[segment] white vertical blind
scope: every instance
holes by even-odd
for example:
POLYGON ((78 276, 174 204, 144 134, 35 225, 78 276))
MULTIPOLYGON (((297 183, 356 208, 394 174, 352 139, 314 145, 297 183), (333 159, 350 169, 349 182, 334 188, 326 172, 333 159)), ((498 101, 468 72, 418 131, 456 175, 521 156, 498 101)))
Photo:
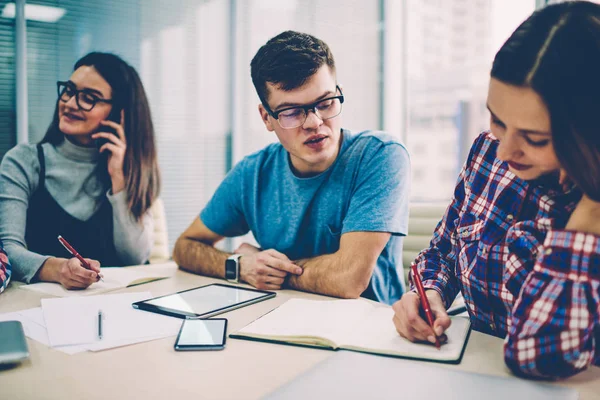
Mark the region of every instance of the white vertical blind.
POLYGON ((226 170, 227 141, 229 133, 229 25, 229 2, 224 0, 212 1, 182 0, 177 2, 177 7, 165 7, 162 0, 146 0, 141 3, 141 74, 152 106, 158 141, 159 157, 163 179, 162 197, 165 203, 171 248, 178 236, 198 215, 224 177, 226 170))
MULTIPOLYGON (((15 43, 14 19, 0 18, 0 160, 15 143, 16 131, 15 86, 15 43)), ((5 0, 0 0, 0 12, 9 1, 5 0)))

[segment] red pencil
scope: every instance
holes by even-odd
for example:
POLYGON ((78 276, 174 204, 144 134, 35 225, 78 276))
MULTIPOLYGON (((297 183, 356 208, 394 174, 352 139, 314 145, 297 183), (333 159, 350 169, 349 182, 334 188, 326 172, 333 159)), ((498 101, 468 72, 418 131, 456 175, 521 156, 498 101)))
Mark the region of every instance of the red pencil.
MULTIPOLYGON (((434 324, 434 320, 433 316, 428 299, 427 299, 423 285, 417 269, 414 263, 411 267, 413 275, 413 279, 415 283, 419 297, 420 297, 421 305, 424 310, 427 319, 429 324, 433 328, 434 324)), ((437 349, 440 349, 440 342, 437 336, 434 331, 435 339, 435 345, 437 349)))
MULTIPOLYGON (((65 249, 80 261, 83 267, 89 270, 93 270, 89 264, 60 234, 58 237, 59 242, 65 247, 65 249)), ((101 274, 98 274, 98 279, 102 279, 103 278, 101 274)))

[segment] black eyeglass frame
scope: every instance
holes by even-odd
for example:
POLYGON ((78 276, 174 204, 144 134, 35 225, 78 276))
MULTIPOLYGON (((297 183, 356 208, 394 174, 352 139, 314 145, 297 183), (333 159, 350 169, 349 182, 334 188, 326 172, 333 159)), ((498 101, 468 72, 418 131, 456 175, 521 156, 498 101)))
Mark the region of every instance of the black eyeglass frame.
POLYGON ((69 101, 74 95, 78 108, 84 111, 90 111, 94 108, 97 103, 101 102, 109 104, 113 104, 113 100, 100 98, 96 95, 92 93, 87 89, 78 90, 73 84, 67 81, 57 81, 57 91, 59 100, 65 103, 69 101), (85 93, 92 96, 94 99, 92 106, 89 109, 83 108, 79 102, 79 93, 85 93), (61 85, 66 88, 70 88, 74 93, 67 101, 63 100, 61 92, 61 85))
POLYGON ((283 129, 293 129, 298 127, 290 128, 286 128, 282 126, 279 122, 279 113, 292 109, 303 109, 305 114, 305 119, 302 124, 297 126, 302 126, 308 117, 308 113, 312 110, 317 116, 323 120, 334 118, 341 114, 341 108, 339 113, 334 116, 327 118, 321 118, 317 113, 316 106, 320 103, 329 100, 339 99, 340 105, 344 103, 344 96, 342 91, 338 84, 335 89, 341 93, 337 96, 328 97, 306 105, 302 105, 287 107, 277 111, 272 111, 268 104, 264 104, 265 108, 269 115, 273 117, 283 129))

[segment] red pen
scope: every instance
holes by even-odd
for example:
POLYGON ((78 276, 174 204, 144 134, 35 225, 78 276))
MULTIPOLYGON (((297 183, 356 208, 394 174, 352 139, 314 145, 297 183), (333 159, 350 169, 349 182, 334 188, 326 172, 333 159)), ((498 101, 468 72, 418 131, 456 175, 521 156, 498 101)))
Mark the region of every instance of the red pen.
MULTIPOLYGON (((65 247, 65 249, 80 261, 83 267, 89 270, 93 270, 89 264, 60 234, 58 237, 59 242, 65 247)), ((103 282, 103 276, 100 274, 98 274, 98 280, 102 280, 103 282)))
MULTIPOLYGON (((424 310, 427 319, 429 324, 433 328, 434 324, 434 320, 433 316, 428 299, 427 299, 423 285, 417 269, 414 263, 411 267, 416 288, 421 301, 421 305, 424 310)), ((440 344, 439 340, 437 336, 434 331, 435 339, 435 345, 437 349, 440 349, 440 344)))

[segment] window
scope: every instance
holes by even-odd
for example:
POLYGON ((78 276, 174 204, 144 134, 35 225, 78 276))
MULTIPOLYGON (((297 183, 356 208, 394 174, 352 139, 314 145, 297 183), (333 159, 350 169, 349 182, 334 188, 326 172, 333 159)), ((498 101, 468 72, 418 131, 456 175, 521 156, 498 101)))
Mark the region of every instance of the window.
MULTIPOLYGON (((412 201, 447 201, 452 195, 457 176, 474 138, 484 129, 489 128, 487 112, 480 112, 485 106, 490 68, 494 53, 513 30, 534 10, 535 2, 522 0, 466 1, 453 0, 441 3, 425 3, 418 0, 407 0, 407 12, 402 20, 407 27, 405 40, 401 42, 406 46, 406 89, 405 106, 408 117, 404 139, 412 155, 413 181, 411 196, 412 201), (436 26, 436 35, 419 35, 425 27, 436 26), (416 184, 421 176, 428 176, 428 185, 416 184), (444 146, 439 147, 435 144, 444 142, 444 146)), ((394 15, 386 15, 386 21, 395 21, 394 15)))
MULTIPOLYGON (((412 155, 413 176, 412 201, 448 201, 452 194, 457 175, 475 136, 489 125, 485 103, 489 72, 494 53, 508 36, 534 9, 539 0, 404 0, 177 0, 177 6, 166 6, 163 0, 31 0, 27 3, 63 8, 66 12, 56 23, 27 21, 29 141, 34 143, 42 137, 51 119, 56 99, 54 81, 68 77, 76 60, 91 50, 116 52, 138 69, 148 94, 155 124, 163 183, 162 197, 165 202, 171 247, 178 236, 207 203, 232 163, 276 140, 275 135, 266 131, 257 112, 258 99, 250 78, 249 63, 258 48, 274 35, 284 30, 292 29, 314 34, 329 44, 336 58, 338 78, 346 96, 343 114, 344 127, 355 130, 384 129, 404 141, 412 155)), ((0 133, 0 158, 15 142, 15 102, 14 19, 0 17, 0 133)), ((0 0, 3 9, 10 0, 0 0)))

